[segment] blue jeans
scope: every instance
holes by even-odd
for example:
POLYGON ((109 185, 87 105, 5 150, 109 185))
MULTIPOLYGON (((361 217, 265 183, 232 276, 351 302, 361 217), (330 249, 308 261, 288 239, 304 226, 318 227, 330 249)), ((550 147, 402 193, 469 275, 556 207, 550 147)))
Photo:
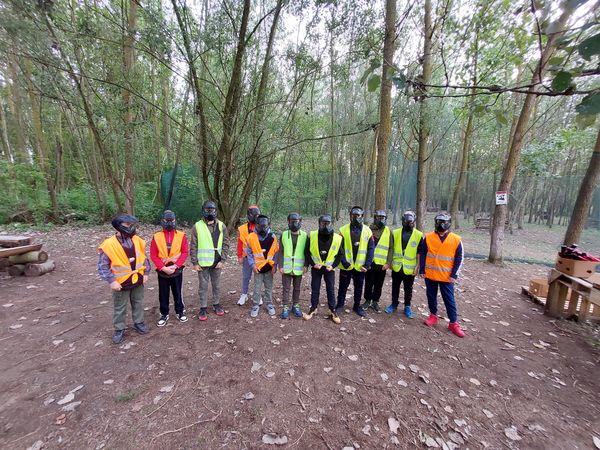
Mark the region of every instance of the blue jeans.
POLYGON ((457 310, 454 295, 454 284, 452 283, 434 281, 429 279, 425 278, 427 301, 428 299, 428 304, 431 314, 437 315, 438 308, 437 307, 437 298, 438 286, 439 286, 448 317, 451 323, 457 322, 457 310))
POLYGON ((242 284, 242 294, 248 294, 249 289, 249 285, 251 277, 252 277, 253 269, 250 265, 246 256, 243 257, 242 266, 243 279, 242 284))

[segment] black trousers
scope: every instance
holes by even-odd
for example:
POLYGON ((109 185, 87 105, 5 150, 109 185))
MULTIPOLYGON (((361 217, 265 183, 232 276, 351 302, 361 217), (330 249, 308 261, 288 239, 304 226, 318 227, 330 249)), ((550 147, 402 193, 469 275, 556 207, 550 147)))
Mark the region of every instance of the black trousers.
POLYGON ((392 305, 397 307, 399 303, 400 285, 404 282, 404 306, 410 306, 411 304, 415 275, 409 275, 405 274, 402 268, 397 272, 392 271, 392 305))
POLYGON ((335 270, 327 271, 324 266, 320 269, 315 269, 314 266, 311 270, 311 308, 318 308, 322 277, 325 281, 326 290, 327 296, 328 306, 331 311, 333 311, 335 307, 335 270))
POLYGON ((365 277, 365 273, 354 269, 350 270, 340 270, 340 278, 338 290, 337 302, 336 309, 344 307, 346 294, 351 281, 353 281, 354 287, 354 301, 353 308, 357 308, 360 305, 362 294, 365 277))
POLYGON ((372 264, 370 269, 365 273, 365 277, 364 300, 369 301, 378 302, 380 299, 385 278, 387 271, 382 270, 382 265, 372 264))
POLYGON ((185 307, 182 294, 182 286, 183 274, 170 278, 162 277, 158 276, 159 288, 159 297, 160 311, 161 315, 165 315, 169 314, 169 300, 170 292, 172 292, 174 300, 176 314, 183 314, 185 307))

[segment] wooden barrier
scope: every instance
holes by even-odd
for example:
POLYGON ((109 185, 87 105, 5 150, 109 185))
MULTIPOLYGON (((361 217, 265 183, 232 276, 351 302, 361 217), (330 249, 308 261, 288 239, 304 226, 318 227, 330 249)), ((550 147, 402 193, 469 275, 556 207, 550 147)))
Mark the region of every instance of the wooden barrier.
POLYGON ((545 307, 545 313, 552 317, 566 318, 577 317, 579 321, 600 321, 600 289, 595 288, 594 285, 587 280, 565 274, 555 269, 551 269, 548 279, 549 283, 549 288, 548 295, 545 307))

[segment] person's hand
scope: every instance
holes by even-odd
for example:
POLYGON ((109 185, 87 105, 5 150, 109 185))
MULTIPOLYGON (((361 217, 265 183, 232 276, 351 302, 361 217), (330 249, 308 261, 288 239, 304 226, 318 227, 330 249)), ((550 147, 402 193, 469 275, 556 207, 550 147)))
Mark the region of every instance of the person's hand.
POLYGON ((148 281, 148 275, 143 275, 143 284, 146 284, 148 281))
POLYGON ((333 270, 333 267, 331 266, 326 266, 326 270, 329 272, 333 270))
POLYGON ((114 291, 121 291, 122 287, 121 284, 116 281, 114 281, 110 283, 110 288, 114 291))
POLYGON ((284 274, 284 269, 282 268, 280 268, 279 271, 281 274, 284 274))
POLYGON ((256 273, 259 273, 259 270, 255 264, 253 267, 253 271, 256 273))
POLYGON ((174 266, 163 266, 160 270, 168 275, 170 275, 174 273, 174 266))
POLYGON ((314 265, 313 267, 318 270, 321 269, 322 265, 320 264, 314 264, 314 265))
POLYGON ((458 279, 454 278, 450 277, 449 282, 452 284, 454 284, 457 280, 458 279))
POLYGON ((243 257, 238 257, 237 260, 238 258, 238 263, 241 264, 243 263, 243 257))
POLYGON ((385 271, 389 269, 390 267, 391 266, 387 263, 386 263, 382 266, 382 270, 385 271))
POLYGON ((423 279, 425 278, 425 274, 423 273, 419 273, 418 276, 419 278, 423 279))
POLYGON ((361 266, 360 271, 361 272, 366 272, 369 270, 363 266, 361 266))
POLYGON ((194 265, 192 268, 193 271, 200 272, 202 271, 202 268, 198 265, 194 265))
POLYGON ((215 268, 218 269, 222 269, 223 265, 223 263, 224 262, 220 261, 216 264, 215 268))
POLYGON ((303 269, 303 273, 306 274, 308 270, 308 268, 306 265, 303 269))

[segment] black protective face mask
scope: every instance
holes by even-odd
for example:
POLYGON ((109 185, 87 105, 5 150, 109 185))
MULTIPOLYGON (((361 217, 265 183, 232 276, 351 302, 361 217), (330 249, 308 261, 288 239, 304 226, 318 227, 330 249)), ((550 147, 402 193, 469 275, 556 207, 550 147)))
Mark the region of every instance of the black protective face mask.
POLYGON ((288 227, 290 231, 295 232, 299 231, 301 227, 301 222, 299 221, 288 222, 288 227))
POLYGON ((118 231, 120 232, 123 237, 129 238, 133 237, 136 233, 136 226, 132 225, 128 227, 122 226, 124 225, 119 225, 118 231))
POLYGON ((381 228, 385 227, 386 223, 386 219, 385 218, 383 219, 376 219, 374 220, 374 224, 377 228, 381 229, 381 228))
POLYGON ((437 224, 436 224, 435 228, 437 232, 441 233, 445 232, 450 229, 451 224, 447 222, 441 222, 437 224))
POLYGON ((161 222, 162 228, 168 231, 174 230, 176 227, 176 221, 174 220, 170 220, 168 221, 163 219, 161 222))
POLYGON ((351 223, 356 227, 362 225, 364 220, 363 217, 356 217, 352 219, 351 223))
POLYGON ((217 216, 216 211, 203 211, 203 216, 207 221, 211 221, 215 220, 217 216))
POLYGON ((265 237, 268 233, 270 229, 269 229, 268 225, 259 225, 257 224, 255 229, 258 235, 262 237, 265 237))
POLYGON ((327 225, 325 226, 320 226, 319 229, 319 234, 328 235, 334 234, 333 233, 333 228, 331 225, 327 225))

